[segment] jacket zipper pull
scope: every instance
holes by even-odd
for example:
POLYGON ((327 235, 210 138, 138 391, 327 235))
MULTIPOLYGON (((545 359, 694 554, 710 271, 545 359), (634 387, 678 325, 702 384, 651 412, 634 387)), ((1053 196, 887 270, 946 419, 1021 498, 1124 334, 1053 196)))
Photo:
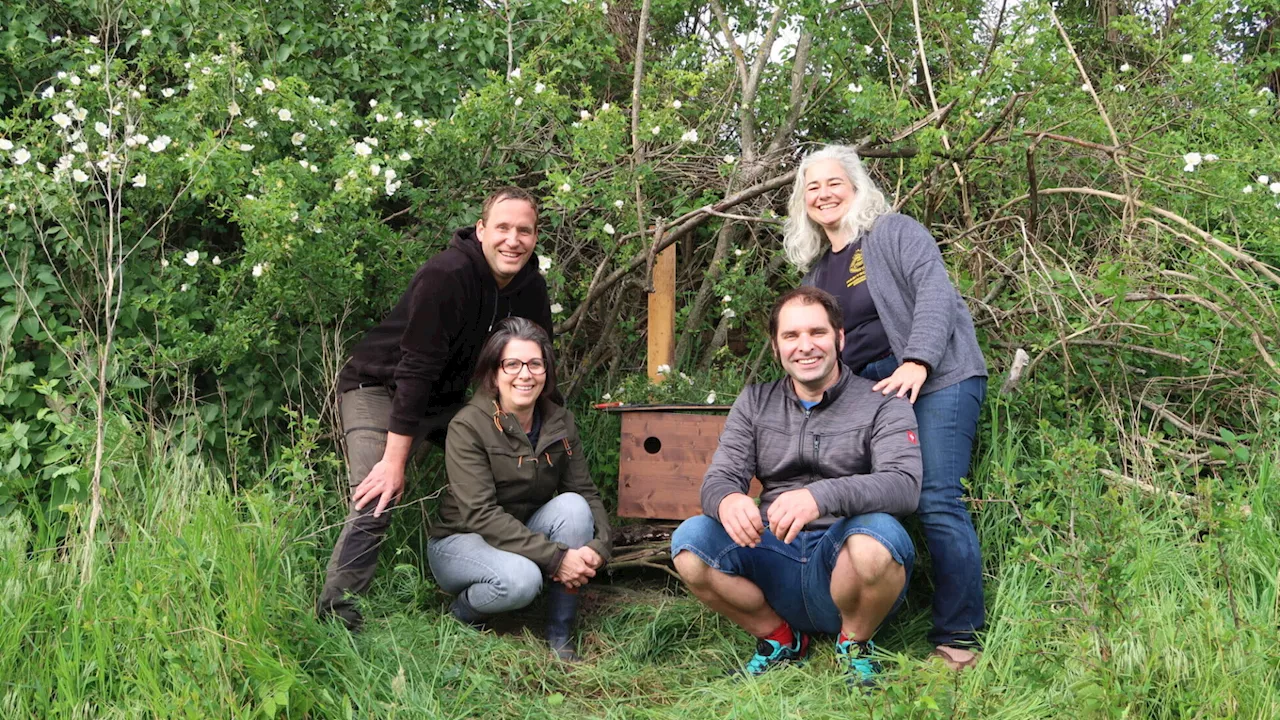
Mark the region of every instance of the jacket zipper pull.
POLYGON ((562 438, 562 444, 563 442, 568 457, 572 457, 572 451, 569 443, 568 442, 567 438, 562 438))
POLYGON ((544 456, 546 459, 549 467, 554 467, 554 466, 551 460, 549 453, 544 452, 544 456))

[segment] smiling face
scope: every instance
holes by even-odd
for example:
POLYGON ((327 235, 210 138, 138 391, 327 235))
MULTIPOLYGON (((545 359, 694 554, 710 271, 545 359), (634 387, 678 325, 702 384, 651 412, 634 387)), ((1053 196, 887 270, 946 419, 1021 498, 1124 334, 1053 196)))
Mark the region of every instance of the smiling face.
POLYGON ((530 368, 530 362, 545 368, 543 355, 539 344, 531 340, 513 339, 506 344, 495 377, 501 407, 505 412, 517 413, 532 409, 542 391, 546 381, 545 369, 541 374, 535 374, 530 368), (516 373, 512 374, 502 367, 512 360, 523 363, 516 373))
POLYGON ((838 379, 840 351, 843 345, 843 329, 834 329, 825 309, 819 302, 806 303, 802 297, 783 304, 778 316, 777 333, 773 340, 774 349, 786 374, 793 379, 797 395, 806 400, 820 399, 823 392, 838 379))
POLYGON ((808 217, 830 233, 837 231, 846 214, 850 211, 857 192, 840 162, 834 159, 825 159, 814 163, 805 171, 805 205, 808 217))
POLYGON ((506 199, 496 202, 489 210, 487 218, 482 218, 476 225, 477 236, 482 247, 482 251, 499 287, 505 287, 528 262, 532 256, 537 239, 537 215, 533 205, 522 199, 506 199))

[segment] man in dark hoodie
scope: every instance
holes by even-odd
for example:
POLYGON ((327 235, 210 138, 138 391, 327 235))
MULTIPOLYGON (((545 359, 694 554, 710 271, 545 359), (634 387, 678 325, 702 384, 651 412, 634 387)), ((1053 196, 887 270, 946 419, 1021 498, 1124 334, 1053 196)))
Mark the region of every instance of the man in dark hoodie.
POLYGON ((517 316, 535 321, 551 335, 553 331, 547 286, 531 261, 537 239, 538 206, 534 197, 520 188, 503 187, 484 201, 481 219, 472 227, 457 229, 449 247, 422 264, 402 297, 384 320, 360 341, 338 377, 339 405, 349 469, 351 508, 331 557, 317 607, 320 617, 337 616, 353 631, 363 622, 352 597, 366 591, 375 573, 379 549, 390 522, 390 511, 403 493, 407 460, 425 440, 443 448, 445 431, 454 413, 463 405, 479 351, 494 325, 504 317, 517 316))

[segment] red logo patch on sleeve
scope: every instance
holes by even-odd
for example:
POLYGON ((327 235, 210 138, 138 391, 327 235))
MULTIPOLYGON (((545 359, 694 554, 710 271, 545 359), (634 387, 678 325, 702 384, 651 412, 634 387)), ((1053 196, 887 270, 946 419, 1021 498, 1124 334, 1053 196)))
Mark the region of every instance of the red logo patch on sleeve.
POLYGON ((907 438, 910 443, 918 445, 918 437, 915 431, 909 430, 906 432, 907 438))

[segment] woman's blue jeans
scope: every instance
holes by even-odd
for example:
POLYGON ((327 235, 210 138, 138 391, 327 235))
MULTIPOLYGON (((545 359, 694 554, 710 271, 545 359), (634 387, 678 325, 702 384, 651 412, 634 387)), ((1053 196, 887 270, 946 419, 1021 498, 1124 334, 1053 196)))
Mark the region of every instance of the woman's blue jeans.
MULTIPOLYGON (((936 645, 978 645, 975 633, 984 629, 984 605, 981 552, 972 520, 962 498, 965 493, 961 480, 968 474, 980 411, 984 401, 987 381, 986 377, 973 377, 919 397, 915 404, 923 466, 922 492, 917 512, 931 558, 934 584, 933 625, 928 641, 936 645)), ((875 382, 890 376, 900 363, 891 355, 866 366, 859 374, 875 382)))

